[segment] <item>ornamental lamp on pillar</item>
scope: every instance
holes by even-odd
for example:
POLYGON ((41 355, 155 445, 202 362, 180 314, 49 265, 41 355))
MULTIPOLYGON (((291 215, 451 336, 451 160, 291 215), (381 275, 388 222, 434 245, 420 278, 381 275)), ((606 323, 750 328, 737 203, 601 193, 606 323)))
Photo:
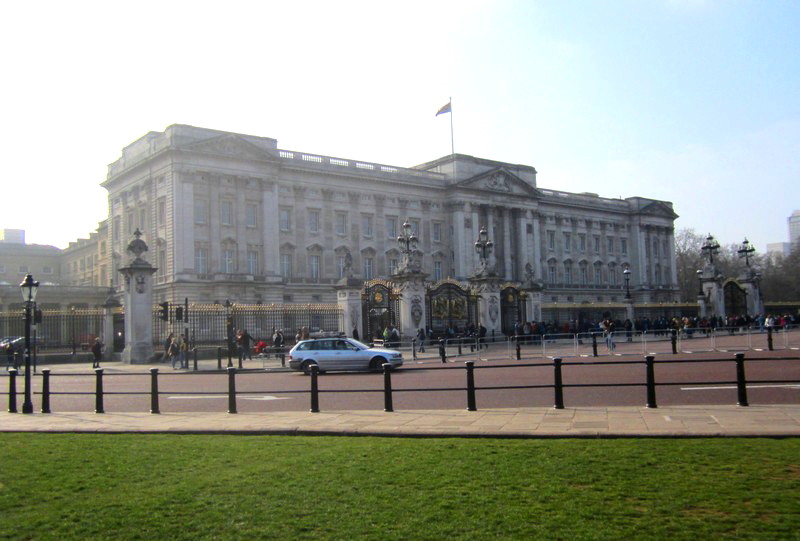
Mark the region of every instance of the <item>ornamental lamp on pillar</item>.
POLYGON ((25 331, 25 369, 24 392, 24 400, 22 408, 22 414, 33 414, 33 406, 31 396, 31 376, 30 372, 31 366, 31 333, 32 315, 35 308, 35 301, 39 286, 39 282, 34 280, 31 274, 27 274, 20 285, 20 288, 24 305, 25 331))
POLYGON ((713 259, 714 255, 718 254, 720 249, 720 245, 710 233, 705 240, 705 243, 701 246, 701 250, 708 258, 709 264, 713 265, 713 259))
POLYGON ((626 293, 625 297, 626 301, 631 299, 630 290, 630 276, 631 272, 628 266, 627 268, 627 265, 623 271, 626 289, 626 293))
POLYGON ((751 244, 746 237, 737 252, 740 258, 745 258, 746 266, 750 267, 749 260, 752 255, 756 250, 751 244))

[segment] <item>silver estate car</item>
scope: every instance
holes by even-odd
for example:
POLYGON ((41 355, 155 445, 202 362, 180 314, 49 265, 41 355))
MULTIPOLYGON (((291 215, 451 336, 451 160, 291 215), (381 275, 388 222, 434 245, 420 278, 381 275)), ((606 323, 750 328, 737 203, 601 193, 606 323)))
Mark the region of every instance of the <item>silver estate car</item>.
POLYGON ((331 371, 347 371, 364 370, 381 371, 383 363, 390 363, 393 369, 403 365, 402 353, 398 351, 384 348, 372 348, 354 339, 348 338, 320 338, 300 341, 289 351, 289 364, 290 368, 310 374, 312 365, 317 365, 320 372, 331 371))

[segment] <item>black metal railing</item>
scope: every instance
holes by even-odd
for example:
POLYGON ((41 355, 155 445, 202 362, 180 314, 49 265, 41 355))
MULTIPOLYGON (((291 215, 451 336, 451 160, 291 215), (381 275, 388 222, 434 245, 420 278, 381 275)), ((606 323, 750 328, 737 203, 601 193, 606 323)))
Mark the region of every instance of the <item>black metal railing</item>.
MULTIPOLYGON (((799 384, 798 379, 747 380, 745 368, 745 353, 738 352, 731 358, 678 359, 670 358, 659 360, 650 355, 641 360, 570 361, 554 358, 548 362, 505 364, 485 364, 476 366, 474 361, 466 361, 463 366, 451 364, 442 370, 465 370, 465 386, 450 387, 394 388, 392 384, 392 370, 389 364, 383 364, 383 387, 373 387, 346 389, 320 389, 317 366, 312 367, 309 388, 296 390, 277 389, 237 391, 236 383, 238 375, 263 374, 262 370, 241 370, 232 365, 216 372, 225 376, 227 383, 227 391, 163 391, 159 384, 159 368, 153 368, 147 373, 125 373, 106 376, 103 368, 97 368, 93 372, 78 374, 73 373, 55 374, 49 369, 42 370, 42 391, 34 393, 41 396, 41 413, 51 413, 51 397, 57 395, 92 395, 95 399, 95 413, 105 413, 104 398, 110 395, 150 395, 151 413, 160 413, 159 396, 166 394, 228 396, 228 413, 237 413, 237 396, 260 394, 309 394, 311 412, 320 412, 320 394, 335 394, 384 393, 384 411, 393 411, 393 396, 397 393, 465 393, 467 410, 477 411, 477 392, 482 391, 502 391, 526 389, 550 389, 553 393, 553 402, 556 409, 564 408, 564 389, 644 387, 644 404, 650 408, 657 408, 657 391, 658 387, 704 385, 736 385, 738 406, 748 406, 747 385, 764 384, 799 384), (677 381, 659 381, 656 377, 656 365, 710 363, 734 363, 736 378, 731 380, 677 381), (578 383, 564 382, 563 367, 594 366, 604 365, 644 366, 644 380, 637 382, 606 382, 578 383), (554 370, 552 382, 533 384, 479 386, 476 382, 475 370, 520 369, 550 367, 554 370), (151 388, 146 391, 104 391, 105 377, 139 377, 150 374, 151 388), (52 377, 94 376, 94 391, 65 391, 53 390, 52 377)), ((9 412, 17 413, 17 369, 10 369, 8 378, 9 412)), ((759 362, 798 361, 800 356, 785 357, 767 357, 746 359, 750 363, 759 362)), ((203 372, 170 374, 170 378, 198 375, 203 372)), ((406 367, 402 371, 430 370, 430 368, 406 367)))

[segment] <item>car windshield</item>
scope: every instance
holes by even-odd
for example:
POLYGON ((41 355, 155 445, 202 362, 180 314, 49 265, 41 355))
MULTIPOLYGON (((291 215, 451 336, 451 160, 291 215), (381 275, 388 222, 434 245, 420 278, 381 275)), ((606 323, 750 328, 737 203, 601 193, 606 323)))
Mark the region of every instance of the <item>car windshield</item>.
POLYGON ((357 340, 352 338, 348 338, 347 341, 348 342, 354 346, 359 348, 360 349, 369 349, 369 346, 357 340))

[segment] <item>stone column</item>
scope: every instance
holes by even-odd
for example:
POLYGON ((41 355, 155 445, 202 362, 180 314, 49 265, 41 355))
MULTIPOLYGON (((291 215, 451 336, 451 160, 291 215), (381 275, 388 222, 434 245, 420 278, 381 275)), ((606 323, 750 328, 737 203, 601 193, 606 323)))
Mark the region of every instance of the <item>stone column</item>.
POLYGON ((469 237, 470 241, 467 245, 466 271, 467 275, 474 273, 478 266, 478 255, 474 248, 473 242, 477 238, 481 225, 480 206, 472 202, 471 206, 472 226, 469 237))
POLYGON ((497 240, 494 234, 496 228, 494 224, 495 219, 494 212, 494 208, 491 206, 487 206, 486 210, 487 218, 487 222, 486 226, 489 240, 495 243, 495 249, 493 250, 489 260, 489 263, 492 268, 496 269, 496 262, 497 240))
POLYGON ((114 310, 121 305, 113 296, 109 296, 103 306, 103 335, 101 339, 105 347, 105 351, 103 355, 103 360, 109 361, 112 360, 114 347, 114 310))
POLYGON ((513 280, 513 274, 511 252, 511 238, 512 232, 510 215, 513 209, 507 207, 502 210, 503 216, 503 255, 504 263, 502 276, 507 280, 513 280))
POLYGON ((119 269, 123 276, 123 304, 125 308, 125 347, 122 353, 122 361, 129 364, 146 363, 154 360, 154 352, 152 336, 153 319, 153 274, 158 270, 140 256, 148 249, 146 243, 140 239, 141 233, 137 228, 135 234, 136 238, 128 245, 127 251, 135 256, 127 266, 119 269))
POLYGON ((464 222, 464 205, 458 202, 454 208, 453 219, 453 225, 455 252, 455 276, 462 280, 467 274, 466 264, 467 258, 466 253, 466 248, 464 222))
POLYGON ((273 182, 265 180, 262 183, 262 228, 264 252, 263 259, 264 274, 275 276, 279 275, 280 256, 278 223, 279 217, 277 185, 273 182))
POLYGON ((544 277, 541 258, 542 249, 541 242, 540 216, 534 212, 532 216, 533 222, 533 250, 532 254, 534 271, 536 275, 541 281, 544 277))

